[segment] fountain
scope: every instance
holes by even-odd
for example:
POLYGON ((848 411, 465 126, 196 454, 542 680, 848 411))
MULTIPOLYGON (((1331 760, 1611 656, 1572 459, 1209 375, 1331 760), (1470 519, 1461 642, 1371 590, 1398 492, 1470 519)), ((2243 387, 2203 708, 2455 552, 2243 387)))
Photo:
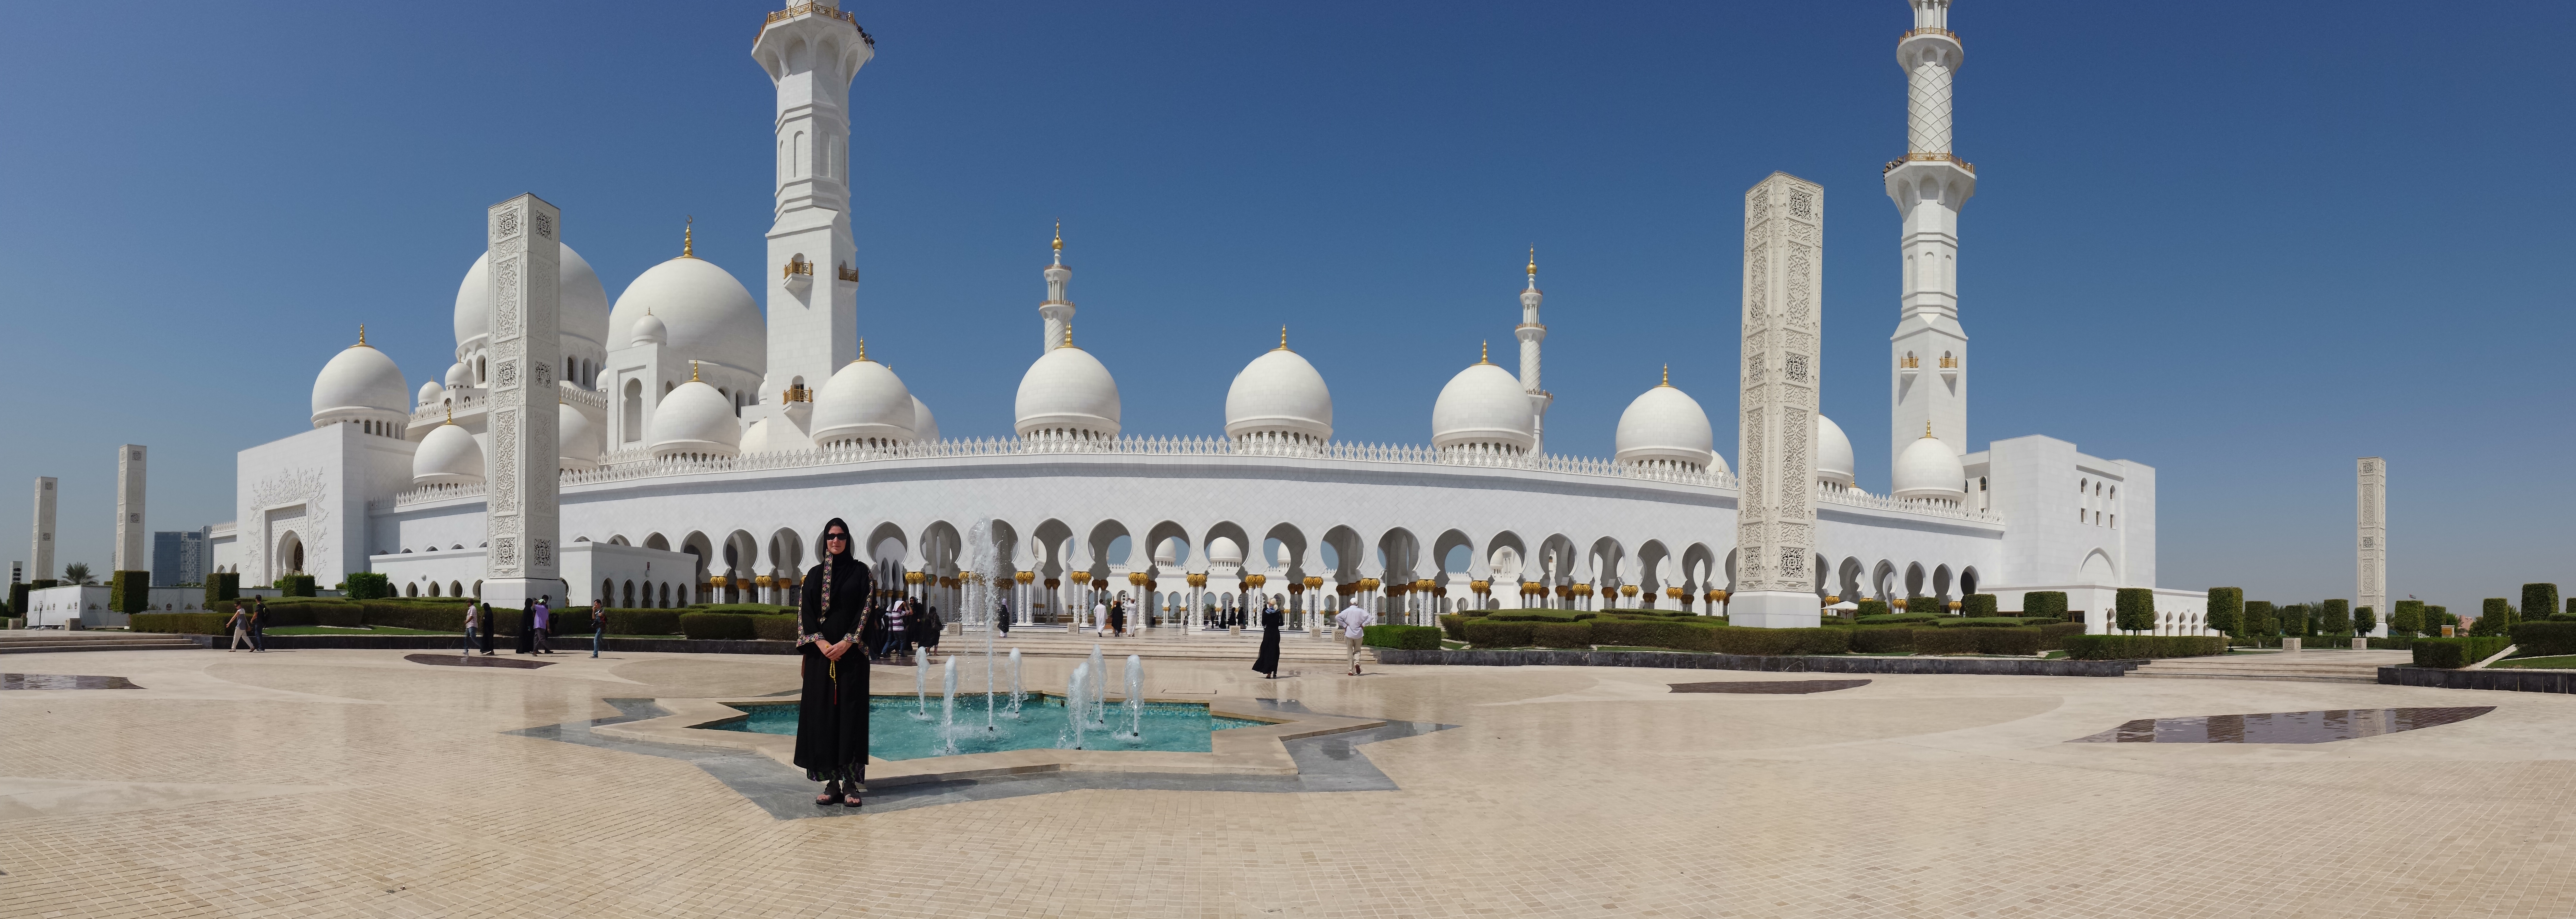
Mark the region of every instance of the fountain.
POLYGON ((1089 696, 1085 700, 1081 714, 1089 721, 1102 728, 1107 726, 1104 717, 1107 673, 1101 646, 1096 643, 1087 663, 1092 677, 1089 696))
POLYGON ((1022 688, 1021 669, 1022 655, 1020 650, 1015 647, 1010 652, 1010 667, 1012 675, 1009 717, 1019 718, 1024 696, 1022 688))
POLYGON ((1089 695, 1089 663, 1081 663, 1076 666, 1071 674, 1065 699, 1070 735, 1059 742, 1059 747, 1084 748, 1084 735, 1088 720, 1083 710, 1085 701, 1089 695))
POLYGON ((926 706, 926 689, 929 666, 929 652, 916 649, 916 691, 917 705, 914 717, 918 720, 929 721, 926 706))
POLYGON ((955 657, 951 655, 945 663, 943 681, 943 710, 940 734, 945 752, 951 754, 955 752, 954 715, 958 680, 958 674, 955 657))
POLYGON ((959 619, 961 625, 980 617, 986 633, 985 652, 987 731, 994 730, 996 692, 994 666, 996 629, 994 589, 1010 580, 993 534, 993 523, 988 517, 971 524, 965 536, 963 566, 957 575, 961 592, 959 619))
POLYGON ((1126 699, 1124 705, 1130 721, 1130 729, 1125 735, 1132 740, 1141 740, 1141 730, 1143 706, 1143 665, 1141 655, 1132 654, 1127 658, 1126 673, 1126 699))

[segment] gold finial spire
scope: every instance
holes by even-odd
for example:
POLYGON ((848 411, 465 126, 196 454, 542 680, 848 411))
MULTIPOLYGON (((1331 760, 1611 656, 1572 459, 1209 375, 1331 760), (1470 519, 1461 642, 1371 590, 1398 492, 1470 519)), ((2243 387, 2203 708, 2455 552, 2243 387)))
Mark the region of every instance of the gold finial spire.
POLYGON ((1054 227, 1054 237, 1052 245, 1052 249, 1057 252, 1061 252, 1063 248, 1061 236, 1061 221, 1056 221, 1054 227))
POLYGON ((1929 439, 1934 437, 1932 429, 1932 423, 1927 419, 1924 438, 1929 439))
POLYGON ((865 362, 868 360, 865 350, 865 340, 862 336, 858 341, 858 353, 857 362, 865 362))
POLYGON ((692 372, 691 382, 700 382, 699 373, 699 362, 695 360, 691 360, 692 372))
POLYGON ((1535 248, 1533 244, 1529 251, 1529 262, 1527 268, 1527 274, 1534 276, 1536 272, 1535 257, 1535 248))
POLYGON ((1489 356, 1489 341, 1485 342, 1480 342, 1480 364, 1490 363, 1489 356))
POLYGON ((356 344, 352 347, 369 347, 366 340, 365 325, 361 323, 358 327, 358 338, 356 344))
POLYGON ((1287 326, 1283 324, 1280 331, 1279 347, 1275 350, 1288 350, 1287 343, 1287 326))
POLYGON ((1669 387, 1669 364, 1664 364, 1662 371, 1662 379, 1659 385, 1663 387, 1669 387))
POLYGON ((1074 347, 1073 334, 1073 325, 1069 318, 1065 323, 1064 347, 1074 347))
POLYGON ((450 402, 445 405, 445 416, 446 414, 445 425, 453 425, 453 404, 450 402))
POLYGON ((683 251, 680 257, 687 258, 694 258, 693 251, 693 215, 688 215, 684 224, 684 230, 683 251))

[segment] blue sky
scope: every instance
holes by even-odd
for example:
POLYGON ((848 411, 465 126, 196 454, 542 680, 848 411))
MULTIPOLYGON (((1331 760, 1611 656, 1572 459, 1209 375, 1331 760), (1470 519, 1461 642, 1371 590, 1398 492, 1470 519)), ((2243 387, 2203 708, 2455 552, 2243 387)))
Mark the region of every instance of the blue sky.
MULTIPOLYGON (((1547 303, 1551 449, 1607 456, 1617 413, 1669 363, 1733 449, 1741 191, 1775 169, 1827 187, 1826 410, 1853 436, 1865 487, 1887 487, 1886 337, 1896 322, 1896 218, 1877 171, 1903 148, 1902 1, 1824 4, 849 3, 880 44, 855 86, 861 320, 872 355, 891 361, 952 437, 1008 434, 1012 390, 1034 351, 1048 225, 1065 220, 1080 341, 1117 372, 1132 434, 1217 435, 1225 383, 1285 325, 1333 386, 1342 438, 1424 443, 1433 394, 1487 340, 1508 341, 1525 247, 1538 245, 1547 303)), ((2576 14, 2567 4, 2090 3, 1962 0, 1957 149, 1982 176, 1961 228, 1974 442, 2039 432, 2159 468, 2162 585, 2236 585, 2279 602, 2352 594, 2353 458, 2381 454, 2392 462, 2393 592, 2464 608, 2532 579, 2576 586, 2567 517, 2570 184, 2556 179, 2576 139, 2560 48, 2576 14)), ((415 385, 444 371, 453 347, 449 308, 488 203, 530 190, 566 209, 566 233, 616 295, 641 270, 676 253, 682 215, 696 215, 700 255, 755 281, 769 212, 771 87, 747 53, 768 3, 199 4, 21 5, 0 37, 0 311, 10 327, 0 519, 23 520, 32 476, 63 479, 61 561, 107 566, 114 444, 156 447, 150 525, 170 530, 229 519, 234 451, 306 428, 311 376, 364 323, 415 385)))

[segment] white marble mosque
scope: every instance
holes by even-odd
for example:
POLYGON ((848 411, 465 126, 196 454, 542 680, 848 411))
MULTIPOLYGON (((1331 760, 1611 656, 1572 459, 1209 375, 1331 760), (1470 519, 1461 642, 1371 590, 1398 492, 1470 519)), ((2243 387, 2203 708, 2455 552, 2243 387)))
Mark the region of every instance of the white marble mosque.
MULTIPOLYGON (((875 41, 829 0, 769 13, 752 54, 776 85, 776 215, 763 264, 738 273, 695 256, 691 235, 615 297, 571 246, 559 249, 558 393, 561 600, 626 607, 784 601, 816 554, 811 528, 827 516, 847 517, 883 580, 951 605, 968 527, 988 517, 1014 577, 1014 616, 1041 625, 1086 612, 1097 590, 1143 598, 1167 626, 1270 596, 1305 611, 1323 594, 1362 592, 1393 622, 1468 606, 1654 606, 1721 614, 1735 588, 1740 488, 1699 401, 1667 383, 1643 391, 1616 420, 1615 454, 1580 458, 1546 451, 1547 430, 1598 430, 1613 418, 1548 418, 1552 395, 1541 385, 1542 293, 1536 256, 1498 297, 1491 332, 1460 329, 1460 351, 1509 329, 1519 351, 1465 366, 1436 396, 1423 443, 1381 444, 1335 440, 1331 387, 1287 338, 1249 358, 1205 428, 1140 433, 1123 427, 1114 369, 1080 347, 1062 234, 1041 271, 1040 344, 1017 392, 1013 438, 944 439, 930 405, 862 341, 847 169, 850 86, 875 41)), ((1978 174, 1950 151, 1951 76, 1963 58, 1944 0, 1911 0, 1915 22, 1896 48, 1911 97, 1908 151, 1884 170, 1905 266, 1888 366, 1893 479, 1874 491, 1855 478, 1852 448, 1838 425, 1807 407, 1813 438, 1788 436, 1811 502, 1811 554, 1763 568, 1760 625, 1812 624, 1820 607, 1863 599, 1993 593, 2012 611, 2025 590, 2060 590, 2106 632, 2115 588, 2155 586, 2155 470, 2036 434, 1975 445, 1967 433, 1967 351, 1957 283, 1958 219, 1978 174)), ((214 528, 215 564, 254 585, 300 571, 328 585, 355 571, 383 572, 407 596, 479 595, 486 576, 486 490, 491 470, 492 278, 482 259, 465 266, 454 304, 455 361, 418 386, 365 338, 326 360, 313 386, 310 428, 238 454, 237 520, 214 528)), ((2201 592, 2157 590, 2163 633, 2200 633, 2201 592)))

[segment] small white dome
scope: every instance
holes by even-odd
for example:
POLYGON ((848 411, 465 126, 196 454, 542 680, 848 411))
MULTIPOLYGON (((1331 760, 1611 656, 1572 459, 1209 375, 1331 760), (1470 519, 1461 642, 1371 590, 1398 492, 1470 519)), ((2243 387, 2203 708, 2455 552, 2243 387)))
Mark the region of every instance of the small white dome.
POLYGON ((913 416, 912 429, 916 440, 935 441, 940 439, 939 429, 934 414, 917 396, 912 396, 913 416))
POLYGON ((588 470, 598 466, 603 450, 603 431, 601 425, 590 420, 587 415, 572 405, 558 403, 558 436, 560 460, 559 468, 569 470, 588 470))
MULTIPOLYGON (((558 339, 586 341, 596 348, 606 343, 611 313, 604 288, 590 264, 568 246, 560 244, 558 274, 559 294, 558 339)), ((459 347, 490 332, 488 251, 478 257, 460 283, 453 312, 455 338, 459 347)))
POLYGON ((480 483, 484 480, 486 467, 483 448, 476 438, 463 427, 449 423, 434 428, 421 442, 413 458, 414 484, 419 485, 464 485, 480 483))
POLYGON ((1928 434, 1914 442, 1898 455, 1892 475, 1892 495, 1899 500, 1926 500, 1959 503, 1965 500, 1965 483, 1964 468, 1958 456, 1941 440, 1928 434))
POLYGON ((753 453, 769 452, 778 448, 769 443, 769 418, 762 418, 753 421, 744 431, 739 447, 740 452, 748 454, 753 453))
POLYGON ((765 373, 765 326, 763 316, 751 294, 733 275, 707 261, 685 255, 654 266, 635 279, 617 301, 609 322, 609 340, 631 343, 635 340, 635 327, 648 312, 666 326, 666 344, 678 352, 678 358, 709 361, 755 374, 765 373))
POLYGON ((1330 440, 1332 432, 1332 404, 1330 392, 1319 372, 1303 357, 1283 345, 1252 360, 1234 379, 1227 394, 1225 432, 1231 439, 1257 433, 1284 433, 1318 441, 1330 440))
POLYGON ((1156 547, 1152 557, 1155 564, 1159 566, 1171 566, 1176 565, 1178 561, 1176 549, 1177 540, 1167 538, 1156 547))
POLYGON ((1229 537, 1217 537, 1209 542, 1207 556, 1210 564, 1220 566, 1239 566, 1245 559, 1244 549, 1229 537))
POLYGON ((1827 417, 1820 413, 1815 416, 1814 446, 1816 465, 1815 471, 1819 480, 1849 487, 1855 483, 1855 461, 1852 446, 1844 432, 1827 417))
POLYGON ((1648 390, 1633 400, 1620 417, 1615 433, 1616 460, 1625 463, 1679 463, 1705 472, 1711 465, 1722 471, 1725 467, 1714 451, 1712 428, 1703 407, 1683 391, 1666 383, 1648 390))
POLYGON ((658 317, 648 312, 633 324, 631 338, 627 346, 663 345, 668 343, 668 329, 666 324, 658 317))
POLYGON ((1103 438, 1116 437, 1120 426, 1120 397, 1114 378, 1101 362, 1077 346, 1065 345, 1053 348, 1032 364, 1022 379, 1015 401, 1015 431, 1024 437, 1041 432, 1068 432, 1103 438))
POLYGON ((385 413, 407 415, 411 393, 400 371, 391 358, 371 346, 361 343, 342 350, 329 361, 317 376, 311 394, 312 420, 316 427, 348 418, 380 416, 385 413))
POLYGON ((416 400, 416 407, 424 409, 436 405, 444 397, 445 389, 438 381, 425 381, 417 391, 416 400))
POLYGON ((1535 442, 1533 404, 1515 375, 1490 362, 1480 362, 1459 372, 1443 387, 1433 407, 1433 445, 1440 448, 1470 445, 1502 445, 1520 453, 1530 450, 1535 442))
POLYGON ((731 401, 712 386, 695 379, 677 387, 663 397, 655 408, 650 429, 655 433, 650 449, 656 457, 679 455, 734 456, 738 454, 743 430, 731 401))
POLYGON ((810 428, 817 444, 888 443, 913 439, 914 401, 902 381, 885 365, 861 358, 845 365, 831 376, 816 397, 810 428))
POLYGON ((470 386, 474 384, 474 379, 471 369, 464 364, 460 362, 451 364, 444 376, 444 387, 451 390, 470 386))

